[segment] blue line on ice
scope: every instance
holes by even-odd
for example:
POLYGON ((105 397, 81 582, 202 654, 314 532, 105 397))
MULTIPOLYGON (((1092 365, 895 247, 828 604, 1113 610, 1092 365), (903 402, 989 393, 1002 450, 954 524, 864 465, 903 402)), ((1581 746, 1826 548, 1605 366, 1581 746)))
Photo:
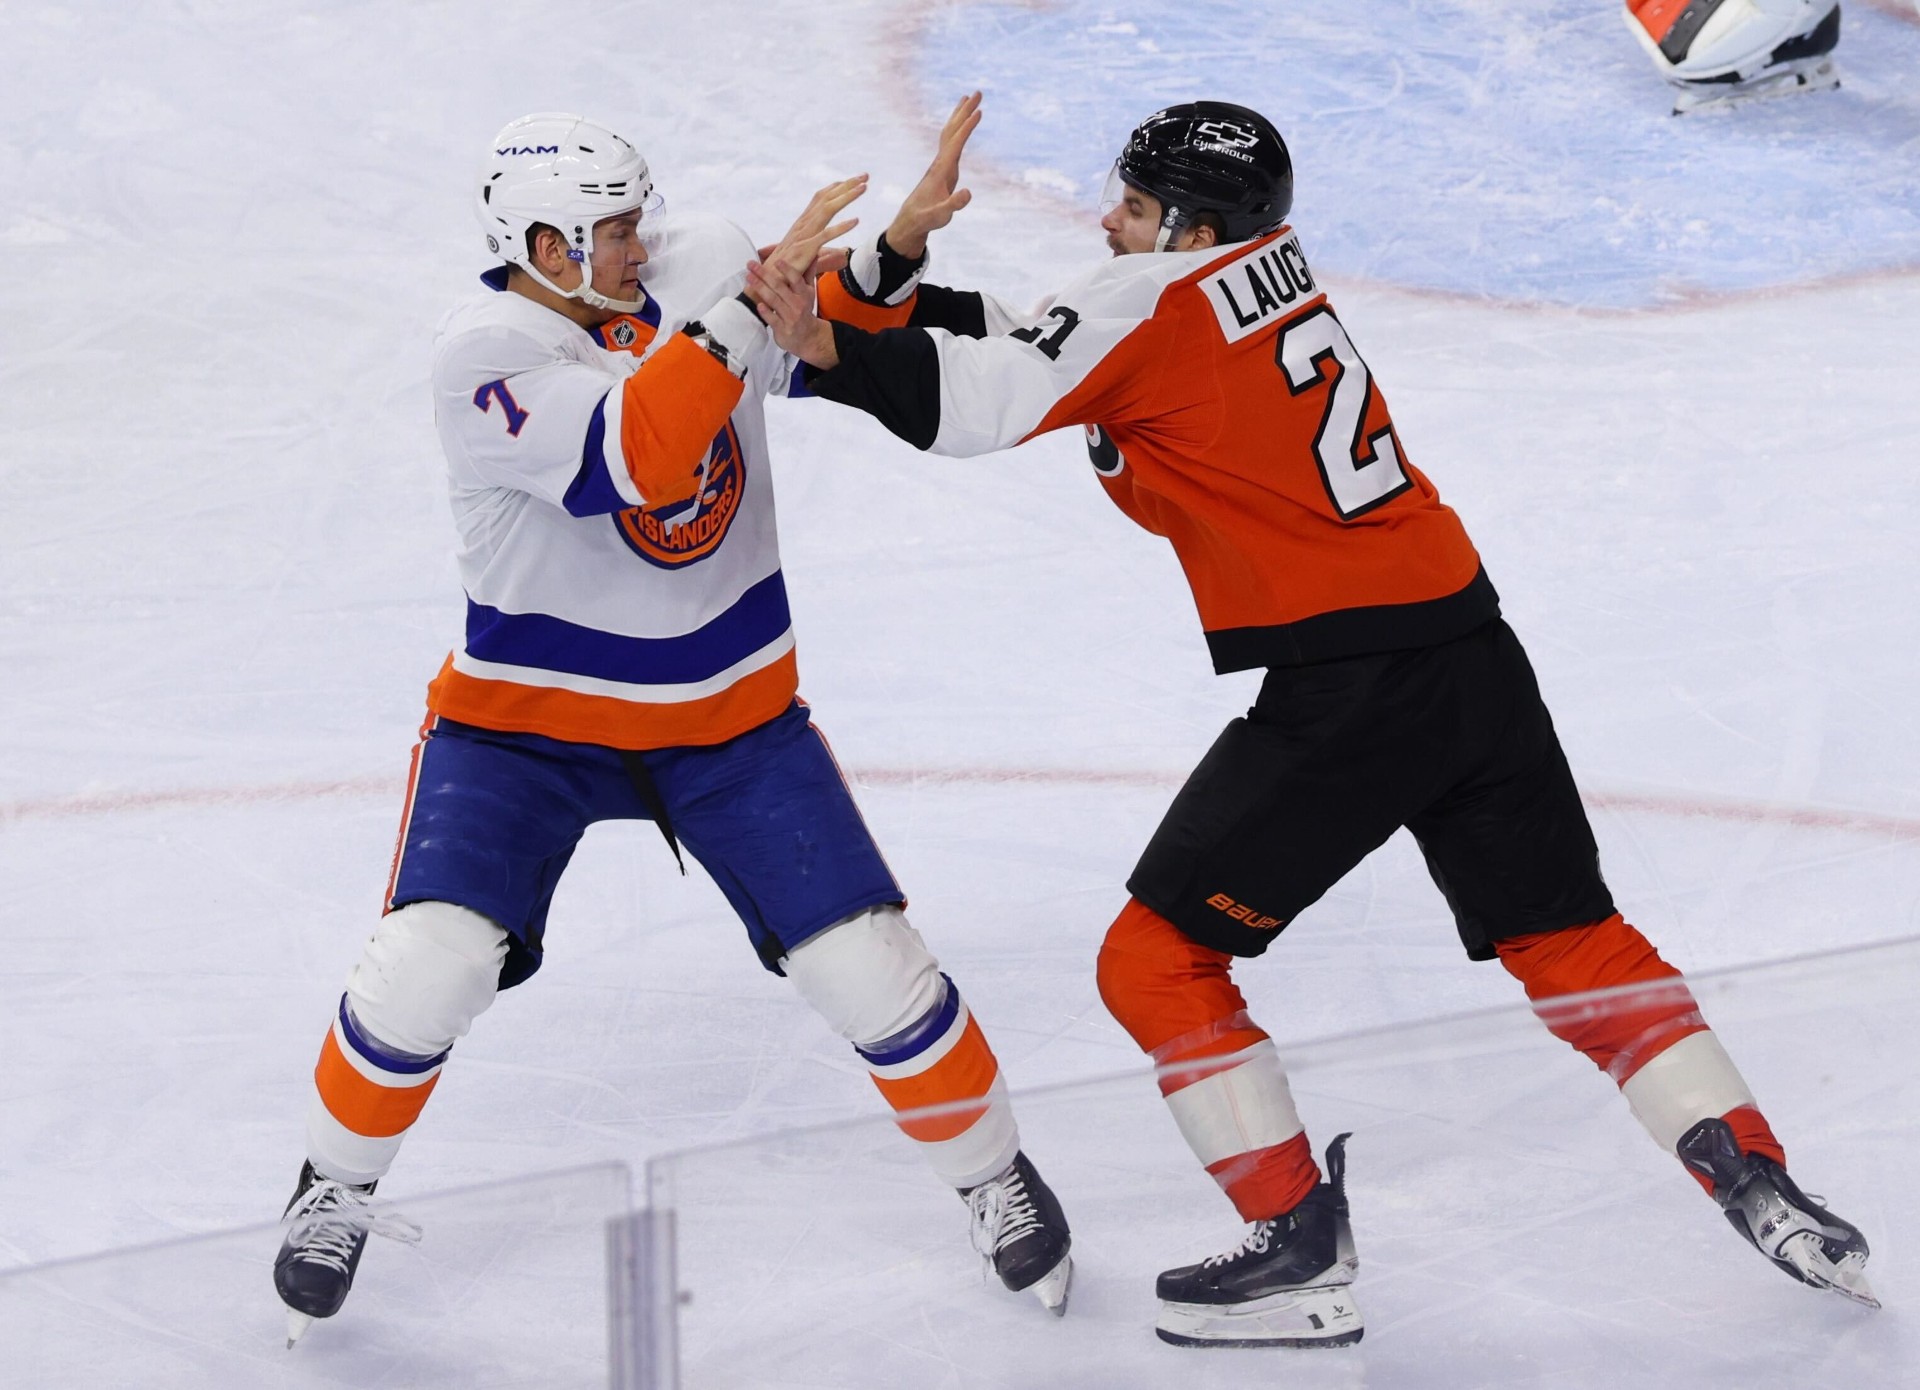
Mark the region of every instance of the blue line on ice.
POLYGON ((929 113, 978 85, 990 102, 975 148, 1009 174, 1090 209, 1117 147, 1136 120, 1165 104, 1207 96, 1254 105, 1282 125, 1299 172, 1296 216, 1315 266, 1329 273, 1489 298, 1628 309, 1844 275, 1920 266, 1920 106, 1911 77, 1920 70, 1920 26, 1855 1, 1846 8, 1840 49, 1843 88, 1680 119, 1670 117, 1666 90, 1620 20, 1617 0, 1372 0, 1364 6, 1144 0, 982 0, 936 10, 924 25, 917 80, 929 113))

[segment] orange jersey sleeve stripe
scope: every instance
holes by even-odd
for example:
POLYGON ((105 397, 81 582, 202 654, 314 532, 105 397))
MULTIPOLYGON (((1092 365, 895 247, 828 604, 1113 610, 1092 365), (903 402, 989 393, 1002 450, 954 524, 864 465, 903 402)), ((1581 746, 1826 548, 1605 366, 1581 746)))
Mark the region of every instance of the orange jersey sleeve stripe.
POLYGON ((682 702, 649 703, 474 677, 453 668, 451 656, 429 687, 428 707, 440 717, 495 730, 532 733, 565 741, 632 749, 718 744, 761 725, 787 708, 797 692, 797 661, 792 650, 715 694, 682 702))
POLYGON ((893 306, 875 305, 860 299, 846 288, 838 275, 821 276, 816 286, 818 310, 821 317, 870 332, 908 326, 916 295, 910 295, 901 304, 893 306))
POLYGON ((743 394, 743 385, 718 360, 684 334, 677 334, 629 378, 623 387, 619 443, 629 475, 649 508, 691 498, 699 486, 700 464, 743 394))
POLYGON ((925 1118, 903 1116, 897 1124, 909 1137, 927 1143, 955 1138, 970 1128, 988 1108, 987 1095, 998 1075, 998 1063, 976 1020, 970 1017, 959 1041, 929 1069, 914 1076, 892 1079, 873 1076, 875 1085, 892 1108, 903 1113, 940 1105, 956 1107, 925 1118), (978 1101, 978 1105, 956 1105, 968 1101, 978 1101))
POLYGON ((341 1053, 334 1033, 328 1032, 314 1074, 316 1086, 328 1112, 352 1133, 371 1138, 388 1138, 405 1132, 418 1118, 440 1077, 437 1072, 422 1084, 405 1088, 387 1087, 371 1081, 354 1068, 341 1053))

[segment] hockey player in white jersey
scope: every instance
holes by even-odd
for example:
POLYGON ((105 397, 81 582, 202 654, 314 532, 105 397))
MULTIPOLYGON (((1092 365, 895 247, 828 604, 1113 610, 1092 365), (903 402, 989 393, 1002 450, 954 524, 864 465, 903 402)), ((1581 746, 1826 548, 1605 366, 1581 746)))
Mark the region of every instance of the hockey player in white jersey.
MULTIPOLYGON (((653 819, 676 857, 684 850, 707 868, 738 914, 765 968, 784 975, 857 1053, 937 1175, 967 1199, 974 1242, 1004 1283, 1062 1312, 1070 1278, 1069 1233, 1058 1204, 1023 1152, 995 1057, 958 991, 902 914, 904 901, 797 689, 793 636, 778 554, 762 399, 790 391, 794 368, 741 292, 752 242, 729 222, 687 215, 662 219, 645 160, 620 136, 578 116, 545 114, 512 122, 490 144, 475 197, 493 268, 484 294, 447 316, 435 345, 432 378, 467 600, 466 638, 431 684, 383 914, 351 973, 316 1064, 303 1164, 274 1273, 293 1339, 343 1306, 369 1231, 383 1228, 367 1201, 420 1114, 455 1043, 496 995, 539 969, 552 892, 586 826, 601 819, 653 819)), ((862 178, 820 192, 769 260, 809 269, 862 178)))

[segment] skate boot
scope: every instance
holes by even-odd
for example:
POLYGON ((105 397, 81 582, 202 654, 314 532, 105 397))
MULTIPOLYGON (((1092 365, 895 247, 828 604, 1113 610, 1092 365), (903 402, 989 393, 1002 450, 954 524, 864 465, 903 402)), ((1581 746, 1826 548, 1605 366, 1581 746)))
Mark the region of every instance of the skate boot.
POLYGON ((274 1263, 274 1285, 288 1311, 288 1346, 291 1350, 315 1319, 333 1316, 345 1302, 370 1231, 411 1243, 420 1239, 420 1229, 399 1218, 375 1213, 367 1202, 377 1184, 350 1185, 317 1175, 310 1162, 303 1163, 297 1188, 285 1212, 286 1234, 274 1263))
POLYGON ((1870 1247, 1860 1231, 1802 1192, 1779 1164, 1758 1154, 1742 1154, 1727 1123, 1711 1118, 1695 1125, 1677 1142, 1677 1154, 1690 1169, 1713 1181, 1713 1195, 1734 1230, 1791 1277, 1814 1287, 1828 1289, 1872 1308, 1881 1307, 1863 1273, 1870 1247))
POLYGON ((1059 1202, 1024 1153, 1016 1153, 1012 1164, 999 1175, 961 1193, 970 1208, 972 1243, 1009 1290, 1017 1292, 1031 1290, 1053 1316, 1064 1316, 1071 1283, 1070 1232, 1059 1202))
MULTIPOLYGON (((1832 89, 1840 85, 1840 74, 1833 56, 1841 31, 1841 11, 1837 4, 1810 28, 1787 36, 1769 51, 1749 55, 1730 69, 1699 77, 1683 66, 1668 71, 1668 81, 1674 92, 1674 115, 1729 109, 1755 101, 1798 93, 1832 89)), ((1768 16, 1754 17, 1760 26, 1772 22, 1768 16)))
POLYGON ((1358 1268, 1344 1186, 1344 1149, 1348 1133, 1333 1138, 1326 1152, 1327 1181, 1318 1185, 1289 1212, 1258 1222, 1236 1250, 1160 1274, 1156 1288, 1163 1305, 1155 1328, 1159 1339, 1177 1345, 1203 1347, 1332 1347, 1359 1343, 1365 1326, 1349 1289, 1358 1268))

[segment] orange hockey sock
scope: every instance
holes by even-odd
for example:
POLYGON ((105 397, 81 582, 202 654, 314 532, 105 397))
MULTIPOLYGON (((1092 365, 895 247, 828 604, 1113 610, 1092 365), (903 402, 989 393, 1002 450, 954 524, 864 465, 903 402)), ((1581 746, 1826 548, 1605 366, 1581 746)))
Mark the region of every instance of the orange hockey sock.
MULTIPOLYGON (((1727 1109, 1718 1114, 1731 1127, 1742 1152, 1757 1153, 1785 1165, 1784 1152, 1762 1114, 1745 1095, 1745 1085, 1711 1033, 1679 971, 1667 964, 1643 936, 1616 914, 1594 925, 1512 938, 1494 943, 1503 965, 1523 983, 1539 1017, 1554 1034, 1580 1050, 1613 1078, 1661 1146, 1669 1149, 1691 1119, 1704 1118, 1698 1105, 1716 1095, 1727 1109)), ((1711 1181, 1692 1174, 1710 1192, 1711 1181)))
POLYGON ((1231 955, 1201 946, 1137 900, 1130 900, 1109 932, 1099 956, 1098 984, 1109 1011, 1159 1066, 1159 1087, 1191 1148, 1246 1220, 1260 1220, 1290 1210, 1318 1183, 1321 1175, 1294 1106, 1282 1067, 1268 1035, 1248 1017, 1243 996, 1230 978, 1231 955))
POLYGON ((1011 1161, 1019 1146, 1018 1132, 999 1065, 981 1027, 950 980, 943 978, 945 989, 937 1006, 903 1034, 855 1049, 885 1100, 898 1113, 897 1126, 918 1144, 936 1174, 961 1189, 993 1177, 1011 1161))
POLYGON ((1538 1016, 1553 1034, 1577 1048, 1622 1085, 1649 1060, 1687 1035, 1707 1030, 1706 1024, 1679 971, 1664 962, 1653 946, 1617 913, 1598 924, 1505 939, 1494 943, 1502 965, 1523 984, 1538 1016), (1603 998, 1563 1000, 1562 996, 1584 996, 1601 990, 1620 990, 1603 998))
POLYGON ((317 1171, 342 1181, 361 1183, 383 1176, 434 1090, 449 1053, 423 1057, 397 1052, 375 1039, 360 1026, 344 998, 319 1053, 308 1117, 309 1156, 317 1171))

